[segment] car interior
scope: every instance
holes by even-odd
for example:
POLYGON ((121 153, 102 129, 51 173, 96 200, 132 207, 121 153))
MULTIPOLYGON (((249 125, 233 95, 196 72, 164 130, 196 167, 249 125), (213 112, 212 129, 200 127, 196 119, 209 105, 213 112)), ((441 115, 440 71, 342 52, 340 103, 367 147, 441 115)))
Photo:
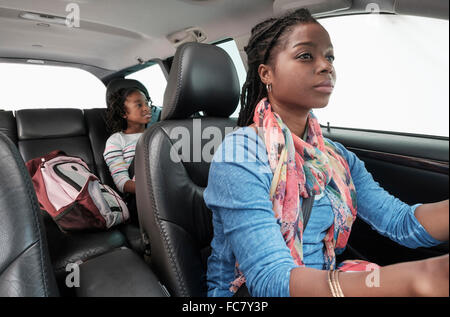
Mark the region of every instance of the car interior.
MULTIPOLYGON (((37 297, 100 297, 104 296, 169 297, 205 297, 207 292, 206 270, 213 231, 210 212, 203 200, 203 192, 207 185, 210 161, 192 159, 195 153, 194 141, 178 150, 176 163, 171 157, 173 145, 178 141, 177 129, 188 131, 191 138, 201 135, 201 149, 211 149, 223 141, 209 136, 210 129, 218 129, 224 137, 236 127, 236 118, 229 117, 239 106, 240 86, 235 65, 227 53, 213 44, 228 38, 234 39, 245 65, 244 47, 250 35, 251 28, 260 21, 294 8, 307 7, 319 18, 360 14, 369 14, 366 0, 245 0, 213 0, 135 1, 103 0, 72 1, 80 7, 81 27, 69 28, 64 25, 67 1, 1 0, 0 5, 0 63, 28 63, 41 60, 50 65, 80 68, 98 77, 107 88, 144 87, 140 82, 125 77, 152 64, 159 63, 167 76, 167 85, 157 122, 148 127, 137 144, 135 157, 136 193, 139 221, 126 223, 107 230, 91 232, 62 232, 48 214, 40 208, 24 162, 58 149, 83 159, 103 183, 116 188, 103 157, 106 139, 111 135, 105 122, 106 108, 41 108, 10 110, 0 110, 0 178, 0 296, 37 297), (70 287, 70 264, 78 264, 81 281, 77 287, 70 287)), ((392 194, 407 203, 430 202, 448 199, 448 183, 449 147, 448 138, 323 126, 324 136, 341 143, 359 156, 378 183, 392 194)), ((410 249, 400 246, 379 234, 360 219, 353 226, 348 248, 340 257, 365 259, 384 265, 427 258, 448 253, 448 242, 432 248, 410 249)), ((448 20, 448 1, 381 0, 376 2, 381 14, 422 16, 448 20)))

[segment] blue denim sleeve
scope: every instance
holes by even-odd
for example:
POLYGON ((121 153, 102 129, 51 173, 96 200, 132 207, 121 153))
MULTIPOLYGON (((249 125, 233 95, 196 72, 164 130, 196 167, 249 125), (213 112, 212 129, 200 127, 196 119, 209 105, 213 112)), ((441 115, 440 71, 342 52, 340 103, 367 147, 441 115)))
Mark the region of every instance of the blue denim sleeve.
POLYGON ((273 214, 269 193, 272 175, 269 168, 266 150, 260 139, 251 128, 239 130, 232 135, 227 136, 217 152, 211 165, 207 189, 204 196, 207 206, 216 214, 223 225, 223 233, 231 246, 232 251, 246 279, 247 286, 252 296, 266 296, 270 297, 289 296, 289 282, 291 269, 296 266, 281 234, 280 228, 273 214))
POLYGON ((333 142, 337 147, 348 163, 357 194, 357 216, 360 217, 379 233, 404 246, 411 248, 436 246, 442 242, 433 238, 418 221, 414 214, 415 210, 420 204, 411 206, 401 201, 390 194, 377 183, 366 169, 364 163, 353 153, 344 148, 339 142, 333 142))

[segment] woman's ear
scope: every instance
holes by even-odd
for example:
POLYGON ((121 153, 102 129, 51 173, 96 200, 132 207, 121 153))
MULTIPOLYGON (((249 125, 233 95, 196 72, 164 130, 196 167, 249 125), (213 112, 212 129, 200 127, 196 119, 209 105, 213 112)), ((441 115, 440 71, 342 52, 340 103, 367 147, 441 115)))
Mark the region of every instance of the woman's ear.
POLYGON ((272 72, 270 66, 264 64, 260 64, 258 68, 258 73, 260 78, 264 85, 268 85, 272 83, 272 72))

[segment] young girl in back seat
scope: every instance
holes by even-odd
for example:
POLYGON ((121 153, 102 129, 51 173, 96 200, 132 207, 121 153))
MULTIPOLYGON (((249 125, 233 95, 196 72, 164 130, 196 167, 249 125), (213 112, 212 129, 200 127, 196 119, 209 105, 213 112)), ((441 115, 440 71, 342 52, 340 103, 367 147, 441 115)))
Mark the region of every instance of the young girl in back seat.
POLYGON ((123 88, 108 96, 107 105, 107 124, 110 130, 113 134, 108 138, 103 155, 117 189, 121 192, 125 194, 129 193, 126 198, 131 214, 131 218, 137 221, 135 201, 135 186, 134 175, 130 175, 130 170, 135 154, 135 148, 138 140, 151 120, 152 116, 151 107, 152 101, 148 100, 143 92, 136 88, 123 88))

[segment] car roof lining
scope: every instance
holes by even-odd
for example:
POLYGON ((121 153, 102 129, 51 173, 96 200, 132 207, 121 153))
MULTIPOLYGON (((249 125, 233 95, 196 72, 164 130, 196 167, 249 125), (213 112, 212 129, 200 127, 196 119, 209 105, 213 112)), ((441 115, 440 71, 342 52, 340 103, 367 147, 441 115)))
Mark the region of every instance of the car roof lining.
MULTIPOLYGON (((85 69, 101 79, 155 58, 164 60, 173 55, 176 47, 166 39, 166 35, 181 29, 193 26, 193 22, 207 33, 207 43, 219 41, 233 36, 244 58, 243 48, 248 40, 251 27, 262 20, 273 15, 273 0, 222 0, 204 1, 182 0, 167 1, 155 0, 140 1, 138 6, 134 6, 129 1, 125 2, 118 0, 94 0, 72 1, 80 5, 81 27, 73 29, 60 25, 52 25, 48 27, 38 27, 36 23, 19 18, 20 12, 27 11, 62 16, 68 13, 64 10, 68 1, 42 0, 38 1, 14 0, 3 0, 0 5, 0 57, 0 61, 10 61, 12 57, 18 62, 33 59, 43 60, 48 64, 60 63, 85 69), (175 19, 166 19, 178 12, 184 12, 175 19), (120 16, 116 12, 124 12, 120 16)), ((432 2, 419 0, 377 0, 381 13, 416 15, 448 19, 448 0, 437 0, 432 2)), ((353 0, 349 9, 323 14, 316 17, 327 17, 367 12, 367 5, 376 1, 360 0, 353 0)), ((303 0, 298 3, 316 3, 324 0, 303 0)), ((322 9, 327 10, 326 4, 322 9)))
POLYGON ((116 71, 104 69, 95 66, 83 64, 66 62, 57 61, 49 60, 39 60, 27 58, 4 57, 0 57, 0 63, 19 64, 27 64, 34 65, 39 64, 49 66, 54 66, 69 67, 81 69, 86 71, 92 74, 101 80, 101 79, 116 73, 116 71), (37 62, 44 62, 42 63, 35 63, 37 62))

